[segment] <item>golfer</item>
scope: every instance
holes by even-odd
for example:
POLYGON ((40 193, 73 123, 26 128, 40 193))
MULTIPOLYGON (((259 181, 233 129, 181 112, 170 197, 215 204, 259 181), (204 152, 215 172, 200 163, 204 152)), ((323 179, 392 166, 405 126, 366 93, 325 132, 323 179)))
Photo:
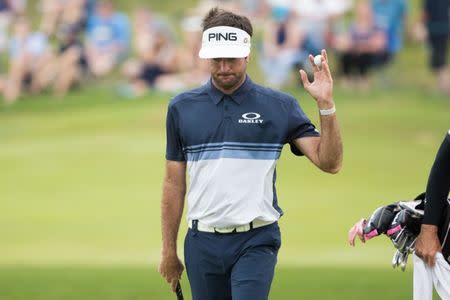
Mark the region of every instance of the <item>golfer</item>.
POLYGON ((193 300, 248 299, 267 299, 273 277, 281 240, 277 221, 283 213, 278 203, 275 186, 276 172, 276 163, 280 156, 283 145, 289 143, 291 151, 296 155, 304 155, 321 170, 330 173, 338 173, 342 163, 342 145, 332 93, 333 83, 328 64, 326 50, 322 51, 322 63, 320 68, 314 65, 312 55, 310 59, 314 74, 314 81, 310 82, 302 69, 300 75, 306 90, 316 101, 320 115, 321 133, 318 132, 292 96, 257 85, 245 73, 249 61, 253 28, 248 18, 214 7, 203 19, 203 37, 199 57, 208 60, 211 76, 209 82, 197 89, 177 95, 169 104, 166 125, 167 133, 166 172, 163 184, 162 207, 162 254, 159 271, 174 290, 184 268, 177 254, 177 237, 183 210, 186 191, 186 169, 189 176, 189 187, 187 195, 187 224, 189 228, 184 242, 184 257, 193 300))

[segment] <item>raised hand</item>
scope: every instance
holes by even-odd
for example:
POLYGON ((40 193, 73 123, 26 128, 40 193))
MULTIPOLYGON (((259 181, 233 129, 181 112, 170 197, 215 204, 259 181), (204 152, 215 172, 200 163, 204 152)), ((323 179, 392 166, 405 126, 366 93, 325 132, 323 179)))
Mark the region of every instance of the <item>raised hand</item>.
POLYGON ((322 59, 320 68, 314 62, 314 57, 311 55, 309 55, 309 60, 313 70, 314 80, 310 82, 304 69, 300 70, 300 74, 305 90, 318 102, 319 108, 324 109, 328 109, 330 105, 334 105, 332 98, 333 88, 333 81, 329 67, 327 55, 326 50, 321 50, 322 59))

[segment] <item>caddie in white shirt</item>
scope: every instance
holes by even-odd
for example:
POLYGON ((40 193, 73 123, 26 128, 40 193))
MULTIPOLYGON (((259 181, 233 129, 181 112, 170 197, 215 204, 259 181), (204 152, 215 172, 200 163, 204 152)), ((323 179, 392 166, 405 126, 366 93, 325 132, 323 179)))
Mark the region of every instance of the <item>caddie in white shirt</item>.
POLYGON ((186 193, 186 171, 189 178, 189 186, 187 196, 187 224, 189 228, 184 245, 184 255, 186 268, 193 300, 250 299, 267 300, 273 276, 281 240, 278 220, 283 213, 279 205, 275 187, 277 161, 285 144, 289 144, 293 153, 299 156, 304 155, 321 170, 331 173, 338 173, 342 163, 342 145, 332 93, 333 86, 325 49, 321 53, 323 57, 321 67, 314 65, 312 55, 310 59, 314 73, 314 81, 310 82, 302 69, 300 73, 305 89, 316 100, 320 116, 321 130, 320 134, 302 110, 293 96, 254 84, 246 73, 251 47, 252 26, 248 18, 215 8, 204 17, 202 46, 198 56, 209 61, 211 80, 199 88, 177 95, 169 104, 166 122, 167 137, 166 158, 166 173, 163 185, 162 210, 162 254, 159 271, 175 290, 184 268, 177 254, 177 239, 186 193))

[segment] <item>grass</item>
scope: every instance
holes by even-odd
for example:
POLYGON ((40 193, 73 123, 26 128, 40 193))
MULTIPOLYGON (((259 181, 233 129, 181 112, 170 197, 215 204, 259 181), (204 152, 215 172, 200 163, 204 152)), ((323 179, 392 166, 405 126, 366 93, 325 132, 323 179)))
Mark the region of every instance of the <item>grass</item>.
MULTIPOLYGON (((12 106, 0 105, 0 299, 162 299, 173 299, 165 282, 156 272, 160 251, 159 205, 164 164, 165 133, 164 128, 165 111, 170 94, 154 94, 132 101, 118 98, 114 91, 115 82, 101 80, 62 99, 47 95, 24 99, 12 106)), ((381 237, 354 249, 346 245, 347 230, 359 217, 368 216, 376 207, 399 200, 410 199, 425 189, 426 180, 437 149, 449 127, 448 116, 450 101, 435 91, 425 63, 425 48, 409 45, 392 66, 374 77, 374 87, 367 92, 341 90, 337 81, 335 95, 344 144, 344 167, 338 175, 327 175, 314 168, 307 160, 294 157, 285 149, 278 165, 277 179, 279 202, 285 213, 280 222, 284 238, 270 299, 407 299, 412 297, 411 264, 406 273, 391 270, 390 262, 394 249, 386 238, 381 237)), ((298 98, 305 111, 317 125, 318 119, 315 103, 301 88, 293 87, 287 90, 298 98)), ((178 1, 154 3, 156 8, 171 10, 173 5, 189 6, 178 1)), ((249 72, 257 82, 260 76, 253 61, 249 72)), ((119 2, 125 9, 138 1, 119 2)), ((190 293, 185 277, 182 284, 186 295, 190 293)), ((180 245, 186 228, 182 222, 180 245)))
MULTIPOLYGON (((104 268, 92 267, 47 267, 41 268, 33 267, 0 268, 0 299, 14 300, 31 299, 37 300, 60 299, 74 300, 78 299, 91 300, 106 299, 113 300, 176 299, 165 283, 151 268, 135 267, 108 267, 104 268)), ((411 272, 404 273, 387 270, 378 270, 359 268, 342 268, 310 267, 294 268, 285 267, 277 269, 270 299, 345 299, 352 300, 360 299, 377 300, 381 298, 388 300, 412 298, 412 276, 411 272)), ((185 279, 182 279, 182 286, 185 299, 191 299, 189 287, 185 279)))

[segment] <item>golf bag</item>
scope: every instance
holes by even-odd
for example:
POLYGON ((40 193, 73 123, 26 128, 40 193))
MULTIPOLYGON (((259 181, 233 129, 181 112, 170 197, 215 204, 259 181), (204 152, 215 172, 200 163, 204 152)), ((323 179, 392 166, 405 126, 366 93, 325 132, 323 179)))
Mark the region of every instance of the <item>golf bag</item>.
MULTIPOLYGON (((419 235, 424 213, 424 209, 426 201, 424 192, 411 201, 402 201, 387 205, 376 209, 368 220, 364 224, 363 231, 364 239, 367 240, 382 234, 384 234, 388 236, 397 250, 394 255, 392 261, 393 268, 400 266, 404 271, 407 263, 408 255, 414 252, 417 236, 419 235)), ((442 253, 447 262, 450 264, 450 199, 447 199, 448 204, 443 213, 442 223, 439 225, 438 232, 440 242, 442 246, 442 253)))

